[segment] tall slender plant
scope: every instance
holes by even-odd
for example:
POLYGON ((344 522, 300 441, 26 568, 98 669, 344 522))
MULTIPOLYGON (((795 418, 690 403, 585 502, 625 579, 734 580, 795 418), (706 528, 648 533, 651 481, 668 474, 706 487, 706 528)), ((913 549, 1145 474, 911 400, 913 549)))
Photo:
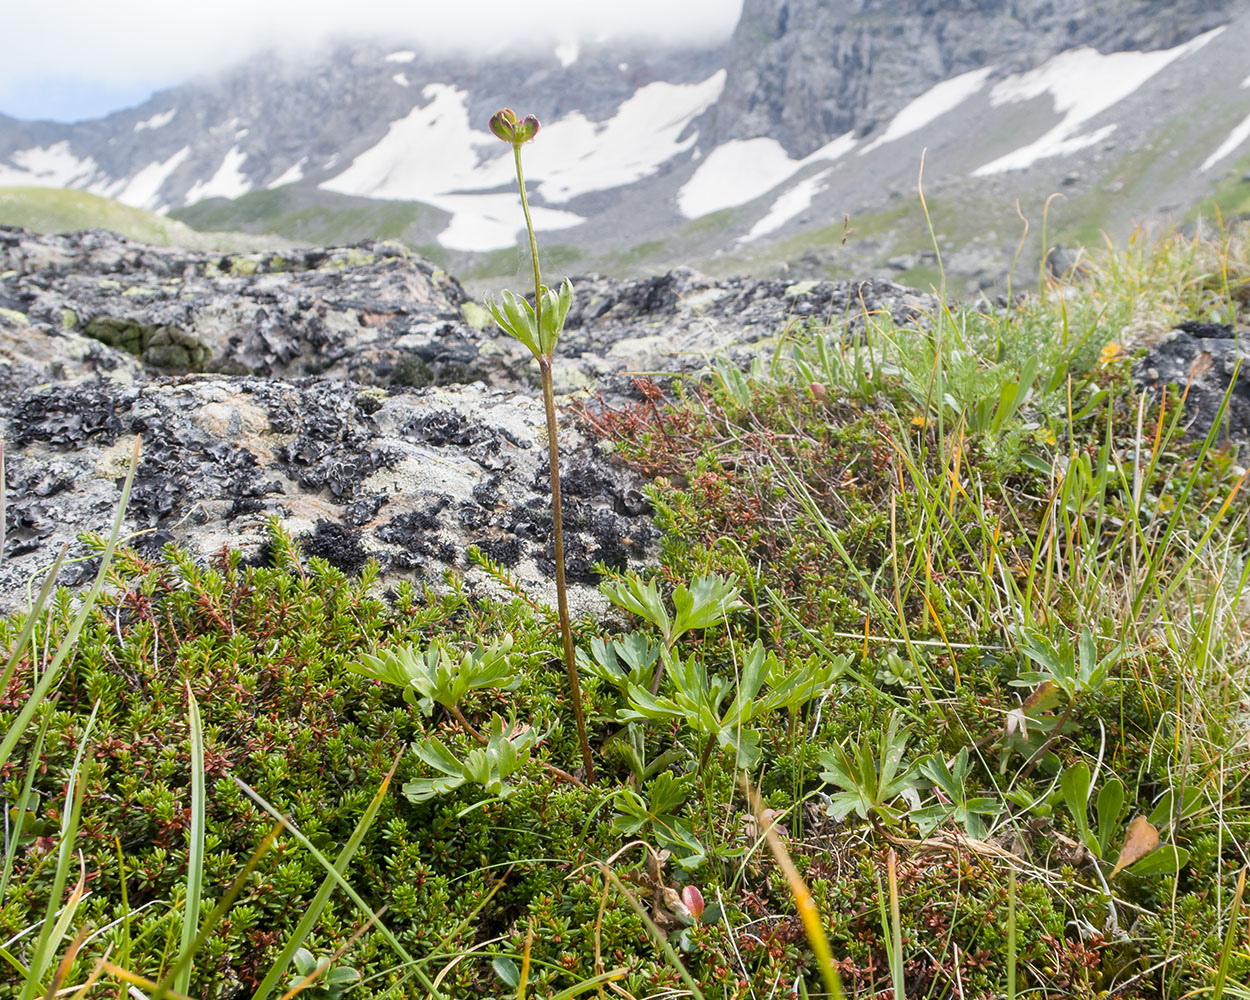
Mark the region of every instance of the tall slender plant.
POLYGON ((534 285, 534 305, 506 290, 502 294, 502 305, 487 297, 486 306, 499 326, 529 349, 538 362, 546 416, 552 502, 554 555, 559 618, 569 690, 575 716, 587 783, 594 783, 594 773, 576 664, 568 604, 563 540, 557 428, 552 370, 554 351, 572 301, 572 284, 566 277, 558 290, 549 289, 541 281, 536 239, 529 208, 522 166, 521 146, 535 136, 540 126, 536 116, 530 115, 519 121, 513 109, 505 108, 493 114, 489 123, 491 132, 513 147, 515 169, 530 247, 534 285))

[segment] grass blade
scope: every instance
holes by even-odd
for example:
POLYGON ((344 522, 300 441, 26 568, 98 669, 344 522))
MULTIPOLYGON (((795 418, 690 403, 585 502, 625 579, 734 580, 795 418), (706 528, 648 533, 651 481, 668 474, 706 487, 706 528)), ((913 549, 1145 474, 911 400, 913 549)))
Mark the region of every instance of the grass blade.
POLYGON ((68 806, 64 813, 59 841, 57 866, 55 870, 40 934, 35 944, 21 996, 22 1000, 31 1000, 50 965, 60 942, 67 930, 85 886, 81 881, 62 911, 60 919, 56 917, 65 888, 74 854, 74 849, 86 788, 82 767, 89 738, 99 707, 97 701, 87 722, 71 771, 66 795, 68 806))
POLYGON ((756 820, 757 828, 762 831, 775 860, 785 876, 821 973, 827 994, 837 1000, 844 1000, 844 991, 828 938, 811 894, 795 867, 785 846, 773 827, 773 823, 764 818, 761 801, 746 777, 742 779, 744 791, 756 820))
MULTIPOLYGON (((205 777, 203 735, 199 709, 188 679, 186 685, 189 721, 191 810, 185 908, 183 918, 180 951, 185 954, 194 942, 198 926, 205 851, 205 777)), ((184 994, 189 992, 192 965, 189 961, 179 973, 173 984, 173 989, 184 994)))
POLYGON ((433 997, 441 998, 441 994, 428 977, 394 935, 379 919, 373 910, 335 867, 307 838, 294 823, 243 782, 236 778, 235 782, 241 790, 273 817, 322 865, 330 878, 334 880, 365 915, 376 923, 378 931, 407 966, 411 967, 422 984, 433 997))

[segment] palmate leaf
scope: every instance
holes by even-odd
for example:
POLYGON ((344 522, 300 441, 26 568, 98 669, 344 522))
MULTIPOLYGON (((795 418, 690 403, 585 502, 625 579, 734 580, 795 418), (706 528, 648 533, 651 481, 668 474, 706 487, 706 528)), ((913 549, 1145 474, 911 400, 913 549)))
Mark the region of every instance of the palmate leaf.
POLYGON ((961 825, 970 838, 982 839, 986 831, 986 824, 980 817, 997 815, 1003 807, 997 799, 989 797, 968 797, 967 781, 971 771, 967 746, 963 747, 949 764, 939 756, 934 756, 919 764, 919 772, 948 800, 910 811, 909 818, 916 823, 922 836, 927 837, 938 827, 949 820, 961 825))
POLYGON ((655 580, 645 582, 635 574, 627 574, 623 579, 602 583, 599 588, 614 604, 648 621, 660 631, 666 647, 671 648, 682 635, 694 629, 706 629, 724 621, 729 613, 746 606, 738 599, 740 591, 734 579, 713 574, 696 578, 689 585, 679 584, 673 592, 674 615, 670 616, 655 580))
POLYGON ((456 705, 469 690, 482 689, 515 690, 522 680, 515 674, 511 657, 513 637, 506 635, 488 646, 478 643, 472 651, 457 653, 436 640, 423 653, 411 645, 394 650, 385 650, 376 655, 364 654, 357 663, 347 664, 354 672, 403 688, 405 699, 412 703, 419 703, 427 715, 436 703, 449 708, 456 705))
POLYGON ((891 822, 897 821, 903 813, 888 804, 919 785, 917 773, 921 761, 915 761, 903 768, 902 763, 906 748, 907 732, 898 732, 898 717, 894 715, 886 729, 881 732, 874 746, 871 740, 863 740, 851 754, 841 745, 822 752, 818 758, 825 769, 820 775, 822 780, 843 790, 831 796, 827 811, 836 818, 843 818, 853 811, 864 820, 874 813, 891 822))
POLYGON ((740 590, 733 579, 713 574, 696 578, 688 588, 682 583, 673 592, 673 602, 676 613, 673 630, 675 639, 691 629, 704 629, 724 621, 730 612, 746 607, 739 599, 740 590))
POLYGON ((647 787, 647 798, 627 786, 622 788, 615 795, 616 812, 613 817, 613 829, 621 835, 633 837, 649 830, 657 846, 672 851, 675 861, 684 867, 693 868, 702 863, 707 852, 689 822, 675 813, 687 799, 695 784, 694 776, 676 776, 669 772, 661 772, 647 787))
POLYGON ((540 286, 542 301, 541 329, 533 306, 523 297, 516 296, 510 291, 503 291, 500 304, 489 297, 484 301, 487 310, 502 329, 529 349, 536 359, 551 359, 572 302, 573 290, 571 282, 566 277, 558 290, 553 290, 544 285, 540 286))
POLYGON ((638 575, 630 573, 620 580, 606 581, 600 584, 600 590, 612 603, 625 610, 637 615, 656 627, 667 641, 672 630, 671 620, 655 581, 643 581, 638 575))
POLYGON ((404 794, 413 802, 421 802, 453 791, 465 784, 476 784, 492 796, 507 797, 514 790, 506 781, 526 763, 539 738, 539 733, 529 728, 516 734, 514 725, 506 725, 502 718, 495 714, 487 730, 487 745, 470 751, 462 761, 448 747, 434 736, 413 742, 412 751, 417 757, 440 774, 432 777, 416 779, 403 785, 404 794))
POLYGON ((577 650, 578 666, 586 673, 596 677, 622 690, 631 684, 641 688, 649 689, 654 678, 655 670, 661 651, 661 645, 641 632, 636 631, 614 640, 592 639, 590 652, 577 650))

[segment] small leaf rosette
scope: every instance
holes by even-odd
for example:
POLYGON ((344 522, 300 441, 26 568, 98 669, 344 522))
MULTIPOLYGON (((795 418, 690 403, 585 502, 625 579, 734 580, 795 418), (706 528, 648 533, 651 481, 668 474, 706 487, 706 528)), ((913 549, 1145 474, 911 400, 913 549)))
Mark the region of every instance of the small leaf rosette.
POLYGON ((485 301, 486 307, 496 322, 502 329, 527 347, 538 360, 550 360, 572 303, 573 286, 566 277, 558 290, 549 289, 546 285, 539 286, 542 298, 541 331, 534 309, 526 299, 506 290, 502 294, 502 303, 497 303, 489 296, 485 301))
POLYGON ((541 126, 538 120, 534 115, 528 115, 522 120, 518 121, 516 113, 510 108, 505 108, 498 111, 490 118, 489 126, 493 134, 501 140, 515 145, 519 145, 533 138, 541 126))

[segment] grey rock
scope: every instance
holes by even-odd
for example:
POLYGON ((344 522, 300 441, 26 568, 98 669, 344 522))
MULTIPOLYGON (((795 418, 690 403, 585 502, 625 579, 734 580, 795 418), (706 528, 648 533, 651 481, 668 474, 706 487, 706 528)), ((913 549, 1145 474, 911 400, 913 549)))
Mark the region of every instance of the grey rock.
MULTIPOLYGON (((277 254, 219 255, 144 246, 98 230, 51 237, 0 227, 0 287, 0 295, 46 334, 44 350, 70 351, 136 372, 183 374, 193 371, 272 378, 327 377, 386 387, 482 383, 509 389, 537 386, 537 366, 527 351, 498 329, 469 300, 458 281, 415 253, 386 242, 277 254), (466 311, 485 328, 466 322, 466 311)), ((887 282, 714 279, 684 267, 663 276, 623 281, 592 274, 574 278, 575 297, 554 365, 558 392, 629 386, 628 372, 693 373, 704 369, 710 357, 722 354, 749 360, 793 322, 833 322, 871 310, 888 310, 902 323, 936 307, 936 299, 887 282)))
MULTIPOLYGON (((105 531, 112 518, 135 437, 141 440, 140 460, 124 524, 133 548, 148 555, 173 542, 205 562, 228 546, 263 561, 273 517, 302 542, 303 550, 353 574, 375 557, 388 584, 403 578, 438 581, 448 567, 465 573, 471 587, 495 593, 494 580, 468 564, 466 550, 474 544, 510 571, 535 598, 554 600, 543 407, 532 396, 472 387, 383 390, 341 380, 189 376, 125 383, 105 381, 31 388, 0 384, 0 428, 6 441, 7 535, 0 571, 0 610, 13 610, 65 542, 71 543, 71 557, 90 554, 75 538, 80 531, 105 531)), ((639 477, 604 457, 566 420, 561 435, 567 566, 576 606, 597 607, 595 562, 626 569, 652 558, 658 534, 639 498, 639 477)), ((62 583, 79 584, 89 575, 90 565, 79 563, 62 572, 62 583)))
POLYGON ((1229 325, 1187 321, 1170 332, 1135 365, 1134 375, 1139 384, 1157 393, 1171 386, 1185 389, 1186 432, 1191 435, 1202 436, 1210 432, 1239 362, 1242 367, 1231 395, 1219 438, 1250 445, 1250 331, 1236 331, 1229 325))
POLYGON ((866 313, 889 313, 899 325, 912 325, 918 316, 937 311, 936 297, 883 280, 758 280, 747 278, 714 279, 685 267, 661 276, 621 281, 597 275, 581 276, 574 280, 576 294, 558 350, 558 362, 573 373, 569 380, 598 381, 606 390, 627 392, 628 372, 693 375, 705 371, 713 358, 726 358, 744 365, 768 351, 795 325, 859 328, 866 313))
POLYGON ((100 231, 41 237, 12 228, 0 228, 0 293, 16 303, 32 322, 50 331, 71 328, 167 373, 205 371, 273 377, 328 376, 381 385, 430 385, 486 378, 497 365, 480 360, 476 333, 465 324, 461 306, 467 299, 460 284, 429 262, 398 244, 377 241, 352 247, 225 256, 137 244, 100 231))

